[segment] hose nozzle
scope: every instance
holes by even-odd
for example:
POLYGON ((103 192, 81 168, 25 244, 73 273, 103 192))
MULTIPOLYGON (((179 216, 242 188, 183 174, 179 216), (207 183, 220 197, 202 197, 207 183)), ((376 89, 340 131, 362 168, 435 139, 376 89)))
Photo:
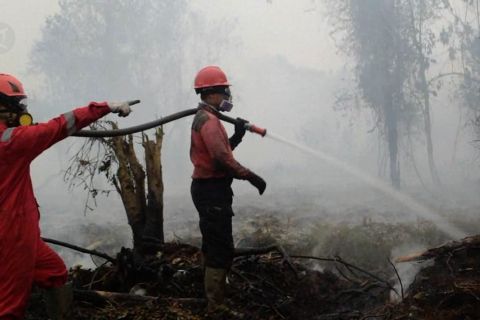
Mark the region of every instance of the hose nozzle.
POLYGON ((141 102, 140 100, 132 100, 127 102, 129 106, 131 106, 137 104, 141 102))
POLYGON ((235 119, 224 115, 217 111, 217 115, 219 119, 236 125, 240 120, 244 125, 245 129, 253 133, 259 134, 263 137, 266 135, 267 131, 266 129, 262 128, 248 122, 247 120, 239 118, 235 119))
POLYGON ((253 133, 255 133, 261 135, 263 138, 266 135, 267 131, 266 129, 258 127, 258 126, 248 123, 246 123, 245 126, 246 129, 253 133))

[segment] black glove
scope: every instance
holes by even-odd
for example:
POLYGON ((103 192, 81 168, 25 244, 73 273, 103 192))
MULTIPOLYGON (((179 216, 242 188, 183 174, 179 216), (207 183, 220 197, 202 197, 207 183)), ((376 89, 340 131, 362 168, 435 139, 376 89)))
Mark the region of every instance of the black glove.
POLYGON ((236 120, 235 127, 235 131, 233 135, 229 138, 229 142, 232 150, 234 150, 240 143, 246 132, 245 125, 248 121, 241 118, 237 118, 236 120))
POLYGON ((264 179, 252 172, 247 176, 246 180, 248 181, 254 186, 258 189, 260 195, 262 195, 264 192, 266 188, 266 184, 267 185, 264 179))
POLYGON ((235 131, 234 135, 236 135, 242 137, 245 135, 246 131, 245 124, 249 123, 249 121, 241 118, 237 118, 236 120, 235 127, 235 131))

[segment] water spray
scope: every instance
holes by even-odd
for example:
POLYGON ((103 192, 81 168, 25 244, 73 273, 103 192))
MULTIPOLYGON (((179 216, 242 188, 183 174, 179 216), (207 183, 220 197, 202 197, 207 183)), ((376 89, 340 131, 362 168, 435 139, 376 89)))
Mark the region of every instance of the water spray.
POLYGON ((416 215, 432 222, 443 232, 453 239, 457 239, 465 237, 466 233, 449 222, 442 216, 430 208, 404 193, 399 191, 383 181, 360 170, 360 169, 321 151, 315 150, 303 145, 294 142, 279 136, 269 133, 268 137, 276 141, 294 148, 312 156, 347 173, 363 182, 372 188, 412 210, 416 215))
MULTIPOLYGON (((72 136, 97 138, 104 137, 114 137, 136 133, 160 126, 167 123, 189 116, 196 114, 199 108, 194 108, 190 109, 187 109, 150 122, 135 126, 121 129, 111 130, 81 130, 72 136)), ((245 125, 245 129, 253 133, 255 133, 264 137, 268 130, 247 122, 245 125)), ((220 112, 216 112, 216 114, 220 120, 233 124, 235 124, 240 120, 221 114, 220 112)), ((140 100, 132 100, 127 103, 132 106, 141 102, 140 100)))

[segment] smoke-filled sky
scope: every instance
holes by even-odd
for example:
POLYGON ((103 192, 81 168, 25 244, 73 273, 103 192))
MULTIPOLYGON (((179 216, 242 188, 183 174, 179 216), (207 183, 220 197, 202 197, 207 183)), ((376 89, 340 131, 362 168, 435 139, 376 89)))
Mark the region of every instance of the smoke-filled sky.
MULTIPOLYGON (((243 46, 243 50, 254 56, 259 56, 267 54, 283 56, 290 62, 296 65, 304 66, 314 69, 327 71, 336 69, 343 64, 343 58, 336 54, 334 42, 329 34, 328 20, 322 16, 324 9, 321 2, 309 0, 297 1, 280 0, 271 2, 252 0, 245 1, 235 0, 214 0, 210 1, 190 1, 190 10, 203 15, 207 19, 213 21, 223 19, 229 20, 235 24, 235 31, 231 36, 240 36, 243 46)), ((14 1, 0 0, 2 10, 0 21, 11 26, 15 33, 15 43, 13 48, 0 56, 0 66, 3 72, 8 72, 21 75, 27 85, 35 87, 37 83, 29 79, 26 68, 33 43, 40 37, 46 18, 59 11, 58 0, 28 1, 24 0, 14 1)))
MULTIPOLYGON (((26 78, 26 66, 29 59, 30 51, 35 40, 39 38, 41 33, 41 29, 44 24, 47 17, 58 10, 58 5, 56 0, 29 1, 13 1, 1 0, 0 5, 2 9, 0 17, 0 22, 8 24, 14 30, 15 36, 15 42, 13 47, 7 52, 0 55, 0 66, 3 72, 8 72, 14 74, 18 74, 26 78)), ((28 85, 28 79, 24 80, 28 85)))

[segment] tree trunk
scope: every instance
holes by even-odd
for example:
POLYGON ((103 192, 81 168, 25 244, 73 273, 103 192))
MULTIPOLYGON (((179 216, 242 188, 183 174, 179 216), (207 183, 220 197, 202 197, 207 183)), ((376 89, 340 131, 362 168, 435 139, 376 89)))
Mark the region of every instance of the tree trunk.
MULTIPOLYGON (((426 139, 427 151, 428 162, 431 176, 433 182, 438 185, 441 183, 435 163, 434 159, 433 150, 433 143, 431 129, 430 101, 430 94, 426 78, 426 69, 425 64, 423 61, 421 64, 420 76, 422 85, 422 91, 424 103, 423 109, 424 123, 424 127, 426 139)), ((424 59, 423 54, 422 57, 424 59)))
MULTIPOLYGON (((118 167, 117 174, 113 182, 117 191, 120 195, 127 215, 128 221, 133 233, 133 241, 134 249, 140 247, 145 221, 146 200, 145 199, 145 173, 136 156, 134 148, 132 135, 129 135, 128 140, 123 137, 114 137, 111 141, 111 146, 115 154, 118 161, 118 167)), ((117 129, 119 127, 115 124, 111 124, 113 129, 117 129)))
POLYGON ((393 110, 389 110, 386 115, 387 119, 386 120, 386 127, 388 147, 389 149, 390 176, 392 184, 396 189, 400 188, 400 171, 398 155, 398 139, 397 122, 393 110))
MULTIPOLYGON (((126 137, 116 137, 112 138, 110 144, 115 154, 118 161, 118 168, 116 176, 113 180, 113 184, 120 195, 127 214, 129 224, 132 228, 134 251, 142 255, 147 254, 149 250, 151 242, 156 244, 164 242, 163 219, 163 193, 164 189, 162 176, 161 155, 161 151, 163 139, 163 129, 157 129, 154 141, 149 140, 148 135, 142 134, 142 145, 145 151, 145 170, 138 160, 135 152, 134 143, 132 135, 126 137), (145 180, 147 177, 147 191, 145 187, 145 180)), ((118 126, 112 122, 112 128, 117 130, 118 126)))
POLYGON ((435 164, 433 150, 433 142, 431 130, 430 96, 429 85, 427 81, 427 71, 428 67, 427 58, 425 54, 423 39, 424 33, 423 25, 425 21, 424 16, 420 13, 425 12, 425 5, 422 1, 418 2, 420 14, 418 16, 418 24, 415 19, 414 6, 411 0, 409 1, 410 11, 411 9, 412 28, 415 32, 415 35, 412 39, 418 55, 419 66, 418 75, 420 79, 420 88, 422 93, 423 101, 422 111, 424 120, 424 130, 426 139, 427 155, 430 174, 433 182, 437 184, 441 183, 435 164), (419 27, 416 27, 417 23, 419 27))
POLYGON ((145 150, 145 158, 147 177, 147 189, 148 187, 147 202, 148 200, 146 211, 144 237, 148 239, 163 243, 164 242, 163 219, 163 193, 164 189, 162 176, 161 151, 164 134, 162 128, 157 128, 155 136, 155 141, 150 141, 147 135, 143 134, 142 139, 142 144, 145 150))
POLYGON ((386 92, 384 96, 384 101, 385 123, 385 130, 389 153, 390 177, 392 184, 396 189, 400 188, 400 171, 398 155, 398 122, 396 110, 394 104, 393 94, 390 92, 390 88, 386 87, 386 92))

